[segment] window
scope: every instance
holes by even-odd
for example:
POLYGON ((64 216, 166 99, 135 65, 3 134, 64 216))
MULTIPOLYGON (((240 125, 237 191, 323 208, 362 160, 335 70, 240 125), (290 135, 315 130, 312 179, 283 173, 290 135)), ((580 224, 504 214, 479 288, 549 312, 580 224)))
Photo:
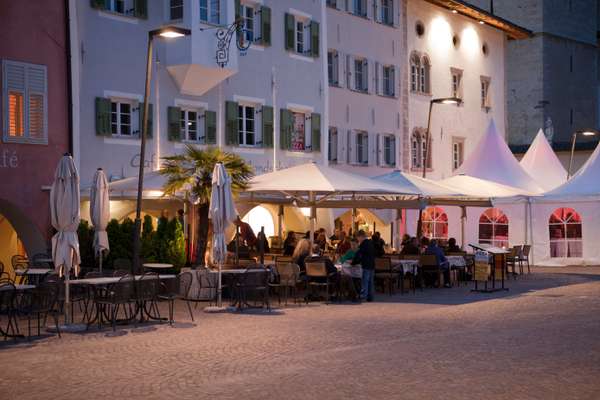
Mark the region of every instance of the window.
POLYGON ((293 112, 292 115, 293 124, 292 135, 292 150, 300 151, 304 151, 306 147, 306 117, 304 113, 298 112, 293 112))
POLYGON ((420 58, 417 54, 413 54, 410 59, 411 89, 412 92, 418 92, 419 86, 421 66, 420 58))
POLYGON ((422 60, 421 65, 420 76, 420 80, 419 91, 422 93, 430 93, 429 86, 430 65, 429 60, 425 55, 422 60))
POLYGON ((395 166, 395 136, 391 135, 386 135, 383 139, 383 162, 385 166, 395 166))
POLYGON ((330 163, 337 163, 338 155, 338 133, 337 128, 333 127, 329 127, 328 150, 328 159, 330 163))
POLYGON ((310 19, 310 17, 304 14, 300 15, 285 13, 284 17, 285 25, 285 35, 284 42, 286 50, 302 55, 314 57, 319 57, 320 53, 320 24, 316 21, 310 19))
MULTIPOLYGON (((427 152, 426 147, 426 133, 424 129, 416 128, 413 132, 411 140, 411 165, 413 169, 419 169, 423 168, 423 158, 425 153, 427 152)), ((430 146, 427 158, 427 168, 432 168, 431 156, 432 152, 432 146, 430 140, 430 146)))
POLYGON ((440 239, 444 240, 448 238, 448 219, 447 215, 441 207, 428 207, 422 211, 422 234, 430 239, 440 239))
POLYGON ((254 106, 248 105, 241 105, 241 103, 238 107, 238 124, 239 146, 256 146, 255 111, 254 106))
POLYGON ((201 131, 201 127, 197 120, 201 119, 199 110, 195 109, 181 109, 180 127, 181 129, 180 133, 180 137, 185 141, 204 143, 206 142, 205 133, 201 131))
POLYGON ((380 14, 380 19, 383 24, 389 25, 393 25, 394 21, 393 8, 393 0, 381 0, 380 14))
POLYGON ((132 117, 133 105, 130 101, 124 100, 111 100, 111 131, 113 135, 122 136, 131 136, 135 133, 132 127, 132 117))
POLYGON ((337 8, 337 0, 327 0, 326 3, 326 5, 333 8, 337 8))
POLYGON ((108 0, 106 4, 107 4, 107 9, 110 11, 121 14, 130 14, 134 11, 133 10, 132 4, 126 4, 131 2, 129 2, 124 0, 108 0))
POLYGON ((366 92, 368 91, 368 61, 365 59, 354 59, 354 76, 355 80, 354 84, 356 90, 366 92))
POLYGON ((200 8, 200 20, 204 22, 215 24, 220 24, 220 0, 199 0, 200 8))
POLYGON ((498 247, 508 247, 509 241, 508 243, 509 222, 507 217, 503 212, 503 211, 497 208, 487 208, 481 215, 479 221, 479 243, 492 245, 498 247))
POLYGON ((184 7, 183 4, 183 0, 170 0, 170 4, 169 8, 170 14, 170 20, 178 20, 183 19, 183 11, 184 7))
POLYGON ((367 16, 367 1, 365 0, 352 0, 353 3, 352 8, 352 13, 358 16, 365 17, 367 16))
POLYGON ((257 24, 255 24, 255 8, 249 5, 243 4, 240 7, 240 15, 242 19, 244 32, 245 36, 245 40, 246 40, 252 43, 257 36, 255 33, 255 29, 257 24))
POLYGON ((491 104, 489 91, 490 83, 490 78, 486 77, 481 77, 481 106, 482 108, 487 110, 491 108, 491 104))
POLYGON ((550 215, 549 221, 550 257, 582 257, 582 220, 580 215, 572 208, 558 208, 550 215))
POLYGON ((455 68, 451 68, 451 97, 454 97, 462 99, 463 95, 462 83, 463 71, 455 68))
POLYGON ((383 85, 382 83, 383 94, 387 96, 395 96, 395 68, 392 66, 383 66, 382 71, 383 85))
POLYGON ((304 54, 305 50, 305 26, 303 21, 296 21, 296 51, 301 54, 304 54))
POLYGON ((464 139, 460 138, 452 138, 452 166, 453 170, 458 169, 462 165, 464 158, 464 139))
POLYGON ((339 55, 337 51, 333 50, 328 50, 328 74, 329 84, 335 86, 339 86, 339 55))
POLYGON ((369 152, 368 145, 368 133, 364 132, 358 132, 356 135, 356 160, 358 164, 368 164, 368 150, 369 152))
POLYGON ((45 143, 47 135, 47 71, 45 66, 4 60, 2 64, 3 80, 3 95, 5 107, 4 118, 5 129, 4 140, 9 141, 23 141, 45 143))

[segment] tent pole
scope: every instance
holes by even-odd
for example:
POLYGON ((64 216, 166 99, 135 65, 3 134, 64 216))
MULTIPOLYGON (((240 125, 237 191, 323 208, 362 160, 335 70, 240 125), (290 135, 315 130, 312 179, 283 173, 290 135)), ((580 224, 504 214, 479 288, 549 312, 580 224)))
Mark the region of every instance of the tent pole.
POLYGON ((465 246, 465 226, 467 215, 466 206, 461 206, 461 250, 463 250, 464 252, 465 246))
POLYGON ((314 241, 315 221, 316 216, 315 197, 314 192, 310 191, 309 194, 309 200, 311 209, 310 212, 310 232, 311 252, 312 250, 312 245, 314 245, 314 241))
POLYGON ((284 214, 284 207, 283 205, 279 205, 278 216, 278 236, 281 243, 282 244, 283 244, 283 240, 282 235, 283 234, 282 227, 283 220, 284 214))

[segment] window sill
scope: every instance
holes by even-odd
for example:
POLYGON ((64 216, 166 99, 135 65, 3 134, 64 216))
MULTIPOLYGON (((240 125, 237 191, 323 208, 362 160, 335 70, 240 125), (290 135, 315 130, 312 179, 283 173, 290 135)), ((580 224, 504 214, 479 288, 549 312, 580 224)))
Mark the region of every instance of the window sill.
POLYGON ((134 24, 138 24, 139 22, 139 18, 131 15, 127 15, 115 12, 108 10, 98 10, 98 12, 99 16, 103 17, 117 21, 129 23, 134 24))
POLYGON ((252 42, 248 49, 250 49, 258 51, 264 51, 268 46, 265 45, 260 43, 261 42, 252 42))
POLYGON ((288 50, 288 54, 290 58, 296 59, 307 62, 313 63, 315 59, 315 58, 308 56, 303 55, 293 51, 288 50))
POLYGON ((425 97, 432 97, 432 95, 431 93, 416 91, 412 91, 411 89, 410 93, 414 95, 425 97))
POLYGON ((237 153, 256 154, 265 154, 267 149, 261 146, 251 146, 239 145, 235 146, 231 146, 237 153))
MULTIPOLYGON (((411 167, 410 171, 413 172, 422 173, 423 169, 422 167, 411 167)), ((426 173, 431 172, 433 172, 433 168, 429 167, 430 168, 426 168, 426 173)))
POLYGON ((358 14, 352 11, 347 11, 349 15, 365 20, 371 20, 368 17, 368 13, 364 15, 358 14))
POLYGON ((394 95, 382 94, 376 94, 379 96, 384 98, 393 99, 397 99, 398 97, 394 95))
POLYGON ((357 93, 366 95, 370 95, 369 91, 367 90, 352 89, 348 89, 351 91, 357 93))
POLYGON ((219 28, 225 28, 228 26, 219 23, 215 23, 201 20, 199 23, 200 25, 200 30, 203 31, 208 29, 219 28), (203 26, 207 27, 205 30, 203 27, 203 26))
POLYGON ((187 147, 187 145, 197 146, 201 146, 204 147, 209 146, 205 143, 204 143, 196 141, 192 141, 182 140, 183 141, 175 142, 174 143, 174 148, 177 149, 183 149, 187 147))
POLYGON ((393 24, 395 23, 388 23, 380 21, 375 21, 380 25, 385 26, 391 28, 397 29, 399 27, 393 24))
POLYGON ((3 136, 3 143, 24 144, 49 145, 48 144, 48 142, 47 138, 38 139, 36 138, 23 137, 19 137, 3 136))

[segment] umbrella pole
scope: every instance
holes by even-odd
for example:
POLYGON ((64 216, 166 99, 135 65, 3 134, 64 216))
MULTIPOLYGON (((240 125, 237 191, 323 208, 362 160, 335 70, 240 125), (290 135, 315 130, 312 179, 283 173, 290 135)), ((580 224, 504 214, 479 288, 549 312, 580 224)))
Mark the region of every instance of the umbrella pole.
POLYGON ((222 307, 222 262, 218 262, 218 282, 217 301, 217 305, 218 307, 222 307))
POLYGON ((65 324, 69 325, 71 323, 70 316, 70 310, 71 306, 70 301, 70 291, 69 280, 70 272, 65 272, 65 305, 64 309, 65 315, 65 324))
POLYGON ((103 258, 103 253, 104 252, 100 251, 99 256, 99 270, 100 274, 102 274, 103 258))

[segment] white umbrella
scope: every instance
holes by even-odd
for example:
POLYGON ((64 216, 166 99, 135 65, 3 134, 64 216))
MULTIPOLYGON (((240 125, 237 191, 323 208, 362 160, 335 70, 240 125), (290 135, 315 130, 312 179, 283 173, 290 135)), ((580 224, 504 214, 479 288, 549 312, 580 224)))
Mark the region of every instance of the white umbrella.
POLYGON ((213 230, 212 251, 212 260, 218 263, 218 279, 217 306, 221 308, 221 271, 222 265, 225 261, 227 252, 225 238, 225 230, 229 224, 233 222, 237 216, 237 211, 236 211, 231 190, 231 180, 226 171, 223 163, 217 163, 214 168, 212 176, 212 189, 209 213, 209 217, 212 221, 213 230))
POLYGON ((99 258, 99 267, 101 273, 102 271, 103 254, 109 252, 109 243, 106 228, 109 221, 110 215, 109 186, 104 171, 99 167, 94 176, 90 194, 90 214, 92 223, 94 227, 94 240, 93 244, 95 253, 99 258))
POLYGON ((69 278, 72 268, 77 276, 80 260, 80 255, 77 231, 80 220, 80 203, 79 176, 71 156, 66 153, 61 159, 57 167, 50 194, 51 224, 58 232, 52 237, 52 254, 55 267, 59 273, 64 273, 66 278, 65 301, 65 309, 67 324, 69 321, 69 278))

